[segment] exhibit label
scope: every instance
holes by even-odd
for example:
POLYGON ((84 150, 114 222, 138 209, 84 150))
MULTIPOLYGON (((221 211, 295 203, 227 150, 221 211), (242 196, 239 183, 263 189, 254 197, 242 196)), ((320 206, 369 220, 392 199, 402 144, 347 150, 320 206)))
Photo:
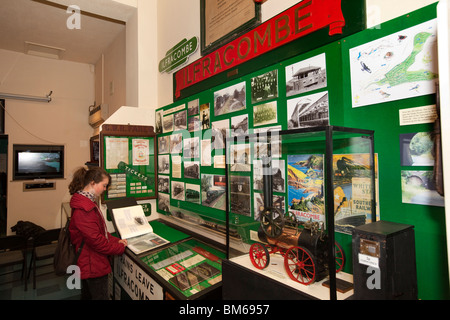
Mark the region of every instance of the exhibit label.
POLYGON ((182 90, 222 72, 248 61, 263 54, 286 44, 292 41, 305 36, 323 28, 328 27, 330 36, 338 34, 342 34, 342 29, 345 25, 345 21, 341 7, 341 0, 306 0, 300 2, 292 7, 224 46, 183 68, 175 73, 175 79, 176 85, 175 92, 175 96, 179 97, 182 90))
POLYGON ((124 254, 121 256, 114 256, 114 278, 133 300, 163 300, 163 288, 158 284, 144 271, 127 256, 124 254))

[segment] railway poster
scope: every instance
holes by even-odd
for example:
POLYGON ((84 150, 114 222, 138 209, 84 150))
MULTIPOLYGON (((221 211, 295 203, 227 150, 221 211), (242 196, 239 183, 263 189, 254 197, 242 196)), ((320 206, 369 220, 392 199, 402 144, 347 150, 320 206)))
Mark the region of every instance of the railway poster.
POLYGON ((303 155, 288 155, 288 204, 289 212, 295 216, 300 221, 325 222, 325 211, 323 187, 323 155, 311 154, 305 154, 303 155))
MULTIPOLYGON (((372 201, 372 184, 370 162, 370 154, 366 153, 358 154, 337 154, 333 155, 334 189, 334 203, 335 225, 335 230, 339 232, 350 234, 353 228, 367 223, 372 222, 372 203, 377 203, 372 201)), ((376 174, 377 176, 377 169, 375 169, 376 174)), ((377 182, 374 186, 377 187, 377 182)))

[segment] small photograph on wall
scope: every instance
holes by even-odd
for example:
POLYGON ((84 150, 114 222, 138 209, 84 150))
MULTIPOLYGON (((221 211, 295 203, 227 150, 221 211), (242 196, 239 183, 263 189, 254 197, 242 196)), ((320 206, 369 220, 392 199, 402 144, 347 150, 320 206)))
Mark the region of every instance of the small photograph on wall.
POLYGON ((169 193, 170 193, 170 176, 160 175, 158 177, 158 192, 169 193))
POLYGON ((197 161, 185 161, 184 164, 184 177, 186 178, 195 179, 199 179, 199 175, 200 171, 199 162, 197 161))
POLYGON ((435 206, 444 207, 444 197, 439 194, 436 190, 433 178, 433 171, 418 171, 402 170, 401 173, 402 195, 402 202, 411 204, 435 206))
POLYGON ((250 181, 250 177, 246 176, 230 176, 230 191, 231 193, 230 208, 233 213, 239 214, 247 216, 251 216, 251 206, 250 181))
POLYGON ((228 136, 228 133, 230 129, 228 119, 223 119, 225 120, 216 121, 212 123, 212 135, 211 139, 212 143, 214 149, 221 149, 225 148, 225 141, 228 136))
POLYGON ((196 99, 189 102, 188 103, 188 116, 192 116, 200 114, 199 113, 199 99, 196 99))
POLYGON ((167 155, 162 155, 158 156, 158 173, 163 174, 169 174, 170 172, 170 161, 168 153, 167 155))
POLYGON ((179 130, 186 130, 187 128, 187 118, 186 114, 187 114, 186 110, 179 112, 174 114, 174 131, 179 130))
POLYGON ((250 145, 248 144, 232 144, 230 147, 230 164, 229 162, 230 167, 230 171, 249 171, 251 170, 250 159, 250 145))
POLYGON ((158 194, 158 209, 162 211, 169 212, 170 210, 170 198, 169 194, 159 193, 158 194))
POLYGON ((199 137, 192 137, 194 138, 190 138, 184 139, 183 144, 183 154, 184 158, 199 158, 199 137))
POLYGON ((173 127, 174 125, 173 120, 174 122, 174 118, 173 114, 171 114, 163 117, 163 133, 165 133, 172 132, 174 127, 173 127))
POLYGON ((277 123, 277 102, 275 101, 271 101, 273 102, 270 102, 254 106, 253 109, 253 124, 256 128, 256 126, 260 126, 277 123))
MULTIPOLYGON (((285 162, 286 161, 278 159, 273 159, 271 163, 272 177, 272 183, 273 191, 285 193, 285 162)), ((263 160, 253 160, 253 188, 256 190, 264 190, 263 171, 263 160)))
POLYGON ((436 93, 435 84, 438 78, 437 47, 437 36, 436 19, 425 22, 353 48, 349 50, 350 59, 351 81, 352 107, 358 107, 436 93))
POLYGON ((314 94, 291 99, 287 101, 288 113, 288 129, 307 128, 309 127, 324 126, 329 124, 329 110, 328 91, 324 92, 321 92, 314 94))
POLYGON ((201 174, 201 197, 202 205, 213 208, 222 210, 226 210, 226 188, 225 184, 220 182, 225 181, 225 176, 221 175, 205 174, 201 174))
POLYGON ((160 154, 169 153, 169 142, 170 136, 161 136, 159 137, 158 138, 158 153, 160 154))
POLYGON ((310 58, 290 65, 285 67, 286 75, 286 96, 291 96, 322 88, 327 87, 326 62, 326 57, 325 52, 321 54, 310 58))
MULTIPOLYGON (((264 210, 264 194, 255 192, 254 195, 254 220, 259 221, 260 221, 260 216, 261 214, 264 210)), ((278 209, 282 211, 284 214, 285 210, 285 196, 273 195, 273 207, 278 209)))
POLYGON ((225 114, 242 110, 246 108, 246 85, 245 81, 234 85, 215 92, 214 93, 214 115, 219 116, 225 114))
POLYGON ((249 125, 248 124, 248 114, 245 114, 234 117, 231 118, 231 135, 232 137, 247 134, 249 125))
POLYGON ((161 109, 160 111, 156 111, 155 118, 155 133, 158 134, 162 133, 163 131, 163 112, 161 109))
POLYGON ((204 140, 201 140, 201 165, 204 166, 211 166, 211 141, 208 139, 204 140))
POLYGON ((258 76, 251 78, 251 98, 252 104, 257 103, 271 99, 274 99, 278 97, 278 81, 277 70, 273 70, 258 76))
POLYGON ((201 128, 202 130, 211 128, 210 127, 210 112, 209 103, 205 103, 207 104, 202 104, 200 107, 200 114, 201 128))
POLYGON ((185 201, 185 198, 184 192, 185 190, 185 186, 183 182, 177 181, 172 181, 172 185, 171 192, 172 199, 185 201))
POLYGON ((257 158, 261 158, 265 156, 269 156, 269 152, 273 158, 280 158, 281 156, 281 141, 271 141, 270 143, 266 142, 255 142, 254 145, 254 157, 257 158))
POLYGON ((400 144, 401 166, 434 166, 435 161, 434 154, 434 140, 431 132, 418 132, 416 133, 412 133, 400 134, 400 144))
POLYGON ((197 131, 200 130, 200 120, 198 114, 197 116, 189 117, 188 120, 188 131, 191 132, 197 131))
POLYGON ((185 196, 186 201, 194 203, 200 203, 200 185, 186 183, 186 187, 185 196))
POLYGON ((177 156, 172 155, 172 177, 175 178, 181 178, 182 176, 182 157, 177 155, 177 156))
POLYGON ((180 133, 176 134, 172 134, 170 137, 170 153, 173 154, 178 154, 181 152, 182 148, 182 134, 180 133))

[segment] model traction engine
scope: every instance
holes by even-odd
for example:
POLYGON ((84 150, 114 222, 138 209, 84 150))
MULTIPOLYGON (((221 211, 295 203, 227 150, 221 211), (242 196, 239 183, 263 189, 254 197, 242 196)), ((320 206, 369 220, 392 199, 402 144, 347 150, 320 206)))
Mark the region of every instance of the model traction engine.
MULTIPOLYGON (((321 280, 327 276, 329 272, 328 267, 328 237, 323 225, 323 223, 314 222, 310 221, 306 222, 299 222, 293 214, 286 216, 282 210, 273 206, 272 171, 271 172, 270 150, 269 156, 262 159, 263 165, 263 172, 264 208, 260 216, 260 226, 258 232, 259 240, 267 244, 256 242, 251 245, 249 252, 251 262, 257 269, 264 269, 270 264, 270 254, 281 254, 284 258, 284 266, 287 273, 291 279, 297 282, 308 285, 321 280)), ((335 249, 336 272, 342 271, 345 259, 342 249, 336 241, 334 248, 335 249)))

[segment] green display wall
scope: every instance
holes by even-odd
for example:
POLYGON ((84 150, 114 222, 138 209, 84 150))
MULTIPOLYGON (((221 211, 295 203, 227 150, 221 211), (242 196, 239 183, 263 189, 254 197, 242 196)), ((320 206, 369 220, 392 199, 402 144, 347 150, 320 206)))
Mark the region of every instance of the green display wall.
MULTIPOLYGON (((202 175, 225 176, 225 168, 218 166, 218 156, 224 155, 224 150, 211 148, 208 153, 211 157, 211 165, 203 165, 202 139, 211 141, 211 128, 213 123, 223 121, 231 128, 238 125, 239 116, 249 116, 247 121, 249 130, 278 126, 283 130, 291 128, 292 113, 291 100, 307 98, 314 100, 318 104, 324 100, 328 100, 328 115, 319 119, 332 125, 374 130, 375 151, 378 160, 379 212, 382 220, 414 225, 416 238, 417 274, 420 299, 450 299, 447 263, 444 207, 439 204, 419 204, 404 197, 407 192, 402 192, 402 181, 413 181, 411 172, 421 171, 432 172, 434 166, 427 161, 414 165, 403 161, 405 157, 403 144, 412 134, 432 131, 433 123, 418 124, 419 120, 406 125, 400 123, 400 112, 418 117, 414 108, 436 105, 435 90, 427 91, 416 84, 424 80, 429 84, 435 82, 435 74, 416 69, 415 61, 426 65, 438 63, 435 55, 424 55, 426 40, 432 40, 436 33, 428 29, 428 23, 436 18, 436 5, 434 4, 370 29, 355 34, 280 62, 272 63, 274 55, 268 55, 258 71, 245 74, 179 100, 156 111, 156 129, 159 147, 158 154, 158 183, 159 187, 157 211, 162 214, 189 212, 196 212, 207 226, 223 229, 225 218, 224 206, 211 207, 203 203, 205 194, 202 190, 202 175), (296 92, 289 75, 293 69, 301 69, 300 62, 304 63, 304 68, 319 64, 322 71, 326 68, 326 81, 319 80, 311 87, 296 92), (263 76, 274 74, 278 78, 277 94, 260 101, 254 94, 258 92, 252 88, 252 83, 263 76), (243 105, 236 111, 217 113, 218 98, 224 91, 230 90, 243 105), (269 123, 255 123, 254 112, 264 103, 275 105, 276 119, 269 123), (368 92, 361 84, 367 80, 367 75, 377 78, 369 95, 376 94, 367 102, 355 91, 368 92), (398 62, 399 68, 383 76, 384 61, 393 60, 400 56, 408 57, 398 62), (420 34, 422 38, 418 37, 409 53, 398 51, 398 46, 407 39, 420 34), (182 183, 184 188, 189 185, 189 197, 176 198, 176 183, 182 183), (171 149, 171 138, 180 133, 183 141, 175 153, 171 149), (209 127, 202 128, 202 112, 208 106, 209 127), (408 29, 423 24, 425 30, 408 29), (398 79, 399 73, 411 77, 406 79, 398 79), (189 169, 184 165, 185 161, 195 166, 189 169), (173 159, 183 162, 179 166, 174 165, 173 159), (370 50, 366 45, 376 40, 370 50), (184 141, 193 141, 188 147, 184 141), (385 42, 379 39, 390 36, 385 42), (184 149, 192 154, 185 156, 184 149), (405 82, 410 86, 405 89, 405 82)), ((336 232, 336 239, 343 247, 348 261, 344 271, 352 273, 351 252, 351 235, 336 232)), ((253 221, 253 211, 250 216, 241 218, 253 221)), ((287 207, 287 193, 277 193, 285 197, 287 207)), ((425 184, 431 189, 431 183, 425 184)))
MULTIPOLYGON (((434 166, 418 165, 412 166, 402 163, 400 140, 401 136, 412 133, 433 131, 433 123, 404 125, 400 125, 400 111, 414 110, 417 108, 436 104, 436 94, 430 94, 369 105, 356 108, 352 108, 352 101, 350 69, 350 50, 361 45, 392 34, 396 37, 396 41, 402 41, 404 36, 414 34, 405 32, 408 28, 436 19, 436 3, 347 38, 342 43, 342 53, 343 73, 341 78, 343 93, 343 125, 350 126, 357 126, 375 131, 375 150, 379 158, 379 204, 381 219, 389 221, 414 225, 415 230, 417 273, 419 299, 446 299, 450 298, 449 287, 445 226, 445 208, 440 206, 406 203, 402 202, 402 171, 424 171, 431 172, 434 166)), ((416 50, 421 50, 420 43, 416 43, 416 50)), ((426 59, 426 57, 415 56, 416 59, 426 59)), ((438 61, 433 61, 435 67, 438 61)), ((411 84, 410 90, 415 90, 411 84)), ((426 31, 426 24, 422 31, 426 31)), ((412 67, 407 71, 416 69, 412 67)))

